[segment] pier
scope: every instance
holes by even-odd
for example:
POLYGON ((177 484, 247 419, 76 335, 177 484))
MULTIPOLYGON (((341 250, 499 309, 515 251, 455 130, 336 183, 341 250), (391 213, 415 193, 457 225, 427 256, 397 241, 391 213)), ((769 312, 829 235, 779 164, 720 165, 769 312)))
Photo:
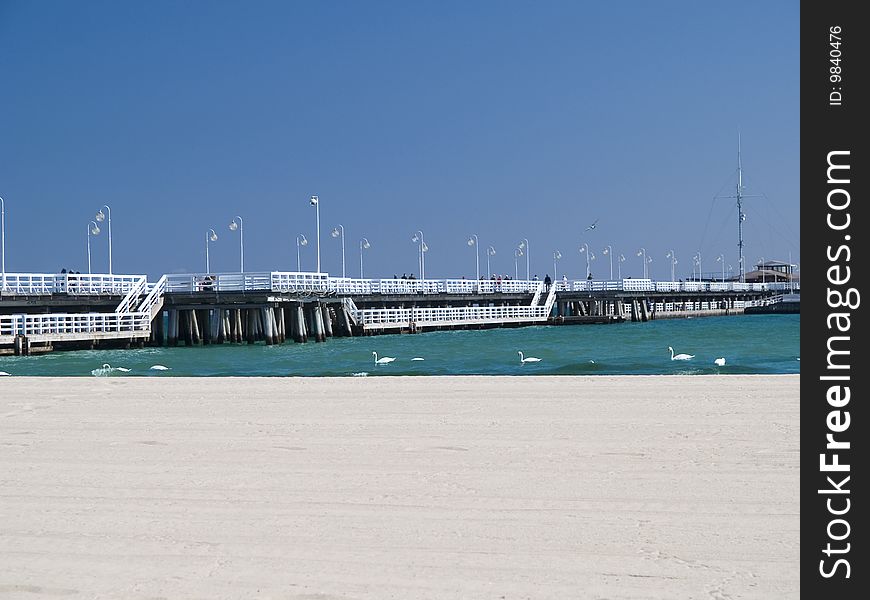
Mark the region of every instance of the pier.
POLYGON ((789 291, 788 284, 691 281, 677 282, 630 279, 615 281, 560 281, 546 287, 543 281, 445 279, 441 280, 363 279, 333 277, 324 272, 267 272, 166 275, 152 283, 143 275, 6 274, 0 289, 0 353, 23 355, 54 350, 245 343, 323 342, 331 337, 538 325, 605 324, 698 316, 733 315, 762 310, 774 313, 789 291))

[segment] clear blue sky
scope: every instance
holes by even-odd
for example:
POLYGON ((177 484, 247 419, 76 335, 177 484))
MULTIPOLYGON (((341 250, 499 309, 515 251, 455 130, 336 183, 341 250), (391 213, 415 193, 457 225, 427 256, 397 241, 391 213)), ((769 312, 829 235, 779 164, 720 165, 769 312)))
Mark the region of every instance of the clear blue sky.
MULTIPOLYGON (((746 192, 765 195, 746 202, 746 263, 761 257, 799 260, 799 2, 785 2, 359 2, 77 2, 0 0, 0 194, 7 202, 7 271, 86 270, 86 225, 103 203, 113 207, 114 271, 156 273, 204 270, 204 234, 212 226, 220 237, 211 250, 212 271, 238 270, 238 236, 226 228, 234 214, 244 216, 247 270, 295 270, 295 235, 314 239, 314 214, 307 197, 320 195, 323 269, 340 275, 340 244, 328 234, 338 222, 346 227, 348 274, 358 275, 360 236, 372 241, 366 256, 367 276, 418 272, 413 231, 423 229, 428 246, 427 277, 474 276, 474 254, 465 241, 472 232, 496 249, 491 270, 514 275, 513 249, 521 238, 530 238, 533 274, 552 273, 552 251, 562 252, 559 270, 580 278, 586 270, 579 246, 587 241, 597 256, 592 269, 597 279, 609 274, 604 244, 627 256, 622 275, 640 276, 639 247, 648 249, 653 277, 669 277, 668 249, 676 250, 678 278, 691 273, 691 257, 700 247, 705 271, 719 270, 714 257, 723 252, 736 271, 736 213, 733 200, 712 197, 734 192, 737 127, 742 131, 746 192), (583 230, 600 218, 593 233, 583 230)), ((94 271, 106 271, 106 230, 93 240, 94 271)), ((303 249, 303 268, 314 269, 314 244, 303 249)))

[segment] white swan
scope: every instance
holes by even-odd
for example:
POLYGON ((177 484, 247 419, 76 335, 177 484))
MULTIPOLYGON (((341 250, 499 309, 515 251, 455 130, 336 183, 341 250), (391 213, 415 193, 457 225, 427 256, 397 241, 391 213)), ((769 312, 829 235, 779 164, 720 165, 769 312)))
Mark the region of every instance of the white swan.
POLYGON ((150 370, 165 371, 170 370, 170 368, 163 365, 158 364, 150 367, 150 370))
POLYGON ((4 371, 0 371, 0 376, 11 376, 11 374, 7 372, 4 371))
POLYGON ((522 351, 518 351, 518 354, 520 358, 521 364, 532 363, 536 363, 541 361, 541 359, 536 357, 524 357, 524 355, 522 351))
POLYGON ((374 364, 379 365, 385 365, 390 363, 396 360, 395 357, 386 357, 378 358, 377 352, 372 352, 374 360, 374 364))
POLYGON ((131 369, 123 367, 111 367, 111 364, 105 363, 99 368, 95 369, 91 371, 91 374, 95 376, 107 376, 111 375, 115 371, 126 373, 131 371, 131 369))
POLYGON ((692 355, 683 353, 674 355, 674 349, 670 345, 668 348, 671 354, 671 360, 688 360, 693 359, 696 355, 692 355))
POLYGON ((726 363, 726 359, 724 358, 725 357, 715 358, 714 363, 718 366, 724 366, 726 363))
POLYGON ((414 361, 424 361, 425 359, 421 357, 415 357, 410 360, 414 361))

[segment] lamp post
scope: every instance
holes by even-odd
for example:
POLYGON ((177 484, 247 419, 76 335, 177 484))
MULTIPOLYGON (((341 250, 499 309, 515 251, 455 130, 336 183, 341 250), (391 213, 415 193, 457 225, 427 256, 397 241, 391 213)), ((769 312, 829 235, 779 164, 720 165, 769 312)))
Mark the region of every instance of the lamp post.
POLYGON ((764 257, 760 257, 759 261, 759 268, 761 272, 762 276, 762 283, 764 284, 766 283, 765 274, 764 261, 764 257))
POLYGON ((553 281, 555 282, 557 278, 557 261, 561 259, 562 255, 560 251, 556 250, 553 254, 553 262, 554 270, 553 268, 554 274, 553 281))
POLYGON ((523 250, 519 248, 516 248, 514 252, 515 262, 515 280, 518 280, 518 259, 523 256, 523 250))
POLYGON ((346 278, 345 259, 345 240, 344 229, 343 225, 340 224, 332 230, 331 235, 334 239, 335 238, 341 237, 342 255, 342 278, 346 278))
POLYGON ((243 226, 243 222, 242 217, 236 216, 231 222, 228 227, 230 231, 234 231, 238 230, 240 234, 240 272, 244 274, 244 247, 243 226))
POLYGON ((0 199, 0 262, 2 262, 2 282, 0 282, 0 292, 5 291, 6 283, 5 250, 5 202, 1 196, 0 199))
POLYGON ((472 246, 475 248, 476 258, 476 281, 480 281, 479 262, 479 242, 478 237, 475 233, 468 238, 467 242, 468 246, 472 246))
POLYGON ((671 250, 666 254, 666 258, 671 258, 671 282, 675 282, 675 265, 677 264, 677 260, 675 256, 675 251, 671 250))
POLYGON ((112 265, 112 227, 111 210, 108 205, 104 205, 96 214, 95 217, 96 222, 100 222, 107 221, 108 239, 108 258, 109 274, 113 274, 112 265), (103 213, 102 208, 106 208, 106 213, 103 213))
POLYGON ((641 248, 635 255, 639 257, 643 256, 643 278, 646 279, 648 278, 647 257, 645 248, 641 248))
POLYGON ((87 227, 87 248, 88 270, 88 274, 91 275, 92 274, 91 263, 91 250, 90 239, 91 235, 96 235, 100 233, 100 229, 95 221, 91 221, 87 227))
POLYGON ((363 251, 370 248, 370 244, 366 237, 360 240, 360 279, 364 279, 363 262, 363 251))
POLYGON ((420 248, 419 265, 421 280, 425 280, 425 252, 428 251, 428 247, 424 241, 424 236, 422 231, 418 230, 410 240, 414 243, 419 243, 420 248))
POLYGON ((624 255, 623 254, 619 254, 617 261, 618 273, 618 280, 622 281, 621 272, 621 265, 626 259, 624 255))
POLYGON ((609 257, 610 275, 609 281, 613 281, 613 258, 612 247, 609 245, 602 250, 603 254, 609 257))
POLYGON ((720 254, 715 261, 721 263, 722 267, 722 271, 721 280, 724 284, 725 278, 725 264, 724 255, 720 254))
POLYGON ((699 281, 703 280, 702 271, 701 254, 700 250, 699 250, 694 257, 697 263, 698 271, 698 279, 699 281))
POLYGON ((308 244, 308 241, 304 235, 301 234, 296 236, 297 256, 297 272, 301 272, 301 262, 300 247, 308 244))
POLYGON ((315 207, 316 217, 316 235, 317 257, 316 263, 317 273, 321 273, 320 235, 320 228, 319 205, 319 197, 313 194, 310 198, 310 205, 315 207))
POLYGON ((530 280, 530 261, 529 263, 530 255, 530 247, 528 239, 523 238, 519 245, 519 249, 525 254, 526 260, 526 281, 530 280))
POLYGON ((211 242, 217 241, 218 237, 214 229, 208 229, 206 232, 205 242, 206 264, 206 274, 210 273, 209 246, 211 242))
POLYGON ((493 246, 489 246, 486 251, 487 259, 487 274, 491 276, 492 274, 491 268, 490 265, 490 257, 495 255, 496 251, 493 246))
POLYGON ((588 280, 590 272, 590 254, 588 244, 584 242, 583 246, 579 250, 580 254, 585 254, 586 262, 586 276, 588 280))

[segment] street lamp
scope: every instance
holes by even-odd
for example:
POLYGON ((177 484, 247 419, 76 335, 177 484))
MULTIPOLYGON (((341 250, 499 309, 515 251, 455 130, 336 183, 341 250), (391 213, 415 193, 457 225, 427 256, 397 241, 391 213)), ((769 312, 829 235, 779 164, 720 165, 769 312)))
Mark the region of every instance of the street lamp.
POLYGON ((696 262, 698 269, 698 279, 699 281, 703 280, 701 264, 701 254, 700 249, 693 258, 696 262))
POLYGON ((671 282, 675 282, 675 266, 678 262, 675 256, 675 252, 672 250, 666 254, 666 258, 671 258, 671 282))
POLYGON ((370 248, 370 244, 366 237, 360 240, 360 279, 364 279, 363 262, 363 251, 370 248))
POLYGON ((107 209, 105 214, 101 208, 96 214, 95 218, 98 223, 107 220, 108 230, 108 256, 109 274, 113 274, 112 267, 112 228, 111 209, 107 204, 101 207, 107 209))
POLYGON ((643 256, 643 278, 646 279, 648 278, 647 273, 648 275, 647 260, 646 252, 645 248, 641 248, 635 255, 639 257, 643 256))
POLYGON ((523 250, 519 248, 516 248, 514 252, 515 262, 515 280, 518 280, 518 259, 524 255, 523 250))
POLYGON ((715 261, 721 263, 722 267, 722 272, 721 281, 724 282, 725 280, 725 266, 724 255, 720 254, 715 261))
POLYGON ((96 235, 100 233, 100 229, 95 221, 91 221, 88 225, 87 230, 87 247, 88 269, 88 274, 91 275, 92 274, 91 263, 91 253, 90 238, 92 235, 96 235))
POLYGON ((761 272, 762 276, 762 284, 766 283, 765 277, 764 258, 760 256, 759 263, 759 268, 761 272))
POLYGON ((345 261, 345 238, 343 225, 339 224, 337 227, 332 230, 331 235, 334 239, 335 238, 341 237, 342 251, 342 278, 346 278, 345 261))
POLYGON ((243 226, 243 222, 242 217, 236 216, 231 222, 228 227, 230 231, 234 231, 238 230, 240 234, 240 272, 244 274, 244 247, 243 226))
POLYGON ((560 251, 556 250, 553 254, 553 261, 554 270, 553 268, 554 274, 553 281, 555 282, 557 278, 557 261, 561 259, 562 255, 560 251))
POLYGON ((588 280, 590 271, 590 254, 588 244, 584 242, 583 246, 579 250, 580 254, 585 254, 586 262, 586 276, 588 280))
POLYGON ((414 243, 419 243, 420 249, 420 254, 418 263, 421 277, 420 276, 421 281, 425 279, 425 255, 424 253, 428 251, 428 246, 424 243, 423 231, 417 231, 410 240, 414 243))
POLYGON ((618 270, 618 280, 622 281, 621 272, 621 264, 626 261, 626 257, 622 254, 619 254, 617 262, 618 270))
POLYGON ((490 265, 490 257, 495 255, 496 251, 493 246, 489 246, 486 251, 487 257, 487 273, 488 275, 492 275, 492 273, 490 265))
POLYGON ((209 243, 217 241, 218 237, 214 229, 208 229, 206 232, 205 242, 206 262, 206 274, 210 274, 209 248, 209 243))
POLYGON ((319 197, 313 194, 310 198, 310 205, 315 207, 316 215, 316 234, 317 256, 316 265, 317 269, 317 273, 321 273, 320 235, 320 228, 319 205, 319 197))
POLYGON ((301 263, 300 246, 307 246, 308 242, 307 238, 302 234, 296 236, 297 256, 297 272, 301 272, 301 263))
POLYGON ((2 262, 2 282, 0 282, 0 292, 4 291, 6 284, 5 250, 5 202, 1 196, 0 199, 0 262, 2 262))
POLYGON ((473 234, 467 241, 468 246, 472 246, 475 248, 476 256, 476 280, 479 281, 480 279, 479 264, 479 242, 477 234, 473 234))
POLYGON ((610 275, 609 281, 613 281, 613 258, 612 247, 609 245, 602 250, 603 254, 609 257, 610 275))
POLYGON ((530 261, 529 263, 530 255, 530 247, 528 239, 523 238, 520 243, 518 247, 525 255, 526 259, 526 281, 530 280, 530 267, 529 269, 530 261))

